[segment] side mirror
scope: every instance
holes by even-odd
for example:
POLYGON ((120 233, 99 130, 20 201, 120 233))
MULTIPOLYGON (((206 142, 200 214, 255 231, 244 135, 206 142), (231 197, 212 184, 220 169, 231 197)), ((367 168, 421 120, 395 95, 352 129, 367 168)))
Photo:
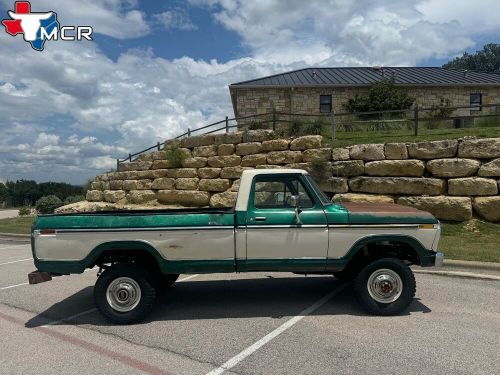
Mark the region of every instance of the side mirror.
POLYGON ((291 195, 290 198, 290 204, 292 207, 299 208, 300 206, 300 197, 297 195, 291 195))
POLYGON ((290 197, 290 203, 292 207, 295 207, 295 212, 296 224, 298 225, 302 225, 302 223, 299 215, 302 211, 300 208, 300 196, 298 195, 293 195, 291 196, 290 197))

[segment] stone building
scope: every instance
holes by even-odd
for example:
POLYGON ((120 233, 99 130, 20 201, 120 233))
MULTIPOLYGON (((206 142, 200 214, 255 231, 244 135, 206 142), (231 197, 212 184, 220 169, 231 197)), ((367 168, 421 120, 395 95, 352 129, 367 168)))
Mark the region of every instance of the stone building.
POLYGON ((450 107, 474 107, 456 110, 453 115, 466 116, 477 114, 481 111, 488 113, 495 109, 483 107, 481 105, 500 104, 500 74, 448 69, 437 67, 356 67, 352 68, 308 68, 232 84, 229 86, 235 117, 241 117, 273 112, 306 114, 335 113, 346 112, 344 105, 357 94, 366 94, 372 84, 392 78, 397 86, 407 89, 410 95, 415 97, 415 103, 424 108, 441 105, 441 99, 449 99, 450 107))

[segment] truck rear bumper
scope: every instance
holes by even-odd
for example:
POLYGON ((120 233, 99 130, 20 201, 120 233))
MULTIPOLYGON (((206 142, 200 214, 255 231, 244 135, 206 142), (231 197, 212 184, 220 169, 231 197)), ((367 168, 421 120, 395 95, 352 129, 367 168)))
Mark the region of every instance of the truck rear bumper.
POLYGON ((48 281, 52 280, 52 275, 50 272, 38 271, 34 271, 28 274, 28 278, 29 284, 34 285, 32 284, 37 284, 48 281))

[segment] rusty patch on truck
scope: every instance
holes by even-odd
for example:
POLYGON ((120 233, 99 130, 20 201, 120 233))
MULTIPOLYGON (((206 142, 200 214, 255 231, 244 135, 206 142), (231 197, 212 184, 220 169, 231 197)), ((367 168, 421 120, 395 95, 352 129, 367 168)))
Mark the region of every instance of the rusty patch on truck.
POLYGON ((384 203, 344 202, 341 205, 348 210, 350 223, 363 223, 375 224, 379 220, 383 223, 392 222, 397 223, 404 218, 404 222, 418 223, 431 221, 435 219, 433 215, 427 212, 411 207, 396 204, 384 203))

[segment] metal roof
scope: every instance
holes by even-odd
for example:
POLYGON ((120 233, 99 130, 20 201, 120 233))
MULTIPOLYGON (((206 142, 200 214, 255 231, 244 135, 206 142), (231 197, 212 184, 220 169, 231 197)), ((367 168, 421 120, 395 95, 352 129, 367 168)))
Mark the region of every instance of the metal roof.
POLYGON ((229 88, 274 87, 304 87, 327 86, 368 86, 386 79, 394 79, 397 85, 410 86, 435 86, 486 85, 500 85, 500 74, 433 67, 337 67, 335 68, 307 68, 231 84, 229 88))

